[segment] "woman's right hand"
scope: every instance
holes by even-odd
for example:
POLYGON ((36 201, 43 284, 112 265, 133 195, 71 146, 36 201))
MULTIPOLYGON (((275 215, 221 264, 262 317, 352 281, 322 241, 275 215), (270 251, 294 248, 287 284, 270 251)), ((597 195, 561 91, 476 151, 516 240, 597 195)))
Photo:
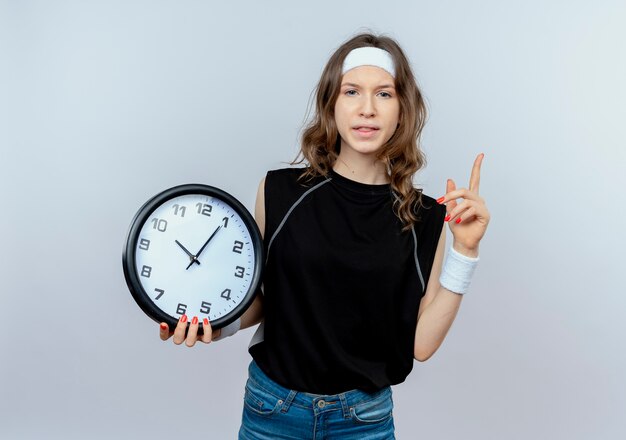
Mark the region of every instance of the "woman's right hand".
POLYGON ((197 317, 194 317, 189 325, 189 329, 187 331, 187 316, 183 315, 179 320, 175 329, 171 331, 166 323, 162 322, 160 325, 160 336, 161 340, 165 341, 173 336, 173 340, 174 344, 179 345, 184 342, 188 347, 192 347, 199 341, 208 344, 213 340, 219 337, 221 333, 221 328, 213 332, 209 321, 206 317, 203 321, 203 329, 204 331, 202 335, 198 335, 199 321, 197 317))

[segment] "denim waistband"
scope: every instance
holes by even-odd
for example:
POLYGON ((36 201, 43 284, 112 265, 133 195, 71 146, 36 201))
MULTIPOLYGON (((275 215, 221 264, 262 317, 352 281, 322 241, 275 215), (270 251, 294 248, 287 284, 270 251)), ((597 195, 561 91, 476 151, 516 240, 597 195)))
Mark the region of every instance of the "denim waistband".
POLYGON ((256 383, 256 384, 285 402, 285 406, 294 405, 315 410, 323 409, 326 405, 333 406, 340 403, 345 413, 351 407, 385 395, 391 395, 392 391, 390 385, 374 393, 369 393, 356 389, 333 395, 323 395, 297 391, 288 389, 277 383, 267 376, 254 360, 250 363, 249 370, 249 378, 256 383))

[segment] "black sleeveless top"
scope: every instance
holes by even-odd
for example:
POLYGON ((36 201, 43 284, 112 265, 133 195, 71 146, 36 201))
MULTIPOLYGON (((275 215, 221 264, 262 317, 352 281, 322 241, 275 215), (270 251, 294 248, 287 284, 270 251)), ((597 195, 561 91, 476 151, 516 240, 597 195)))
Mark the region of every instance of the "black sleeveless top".
POLYGON ((268 172, 265 183, 265 245, 267 259, 264 276, 264 322, 252 341, 249 351, 260 367, 270 378, 287 388, 318 394, 335 394, 353 389, 373 392, 386 386, 403 382, 413 367, 414 338, 420 301, 424 294, 444 221, 445 207, 424 194, 417 214, 420 219, 411 230, 403 232, 401 222, 392 210, 394 198, 390 185, 367 185, 350 180, 332 171, 328 176, 298 181, 302 168, 289 168, 268 172))

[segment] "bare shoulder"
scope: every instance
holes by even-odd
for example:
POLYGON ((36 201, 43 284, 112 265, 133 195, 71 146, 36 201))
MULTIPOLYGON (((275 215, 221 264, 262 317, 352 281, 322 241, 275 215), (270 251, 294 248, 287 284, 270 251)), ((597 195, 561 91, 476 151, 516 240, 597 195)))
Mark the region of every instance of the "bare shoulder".
POLYGON ((258 188, 255 206, 255 219, 256 221, 262 236, 264 236, 265 224, 265 176, 261 181, 258 188))

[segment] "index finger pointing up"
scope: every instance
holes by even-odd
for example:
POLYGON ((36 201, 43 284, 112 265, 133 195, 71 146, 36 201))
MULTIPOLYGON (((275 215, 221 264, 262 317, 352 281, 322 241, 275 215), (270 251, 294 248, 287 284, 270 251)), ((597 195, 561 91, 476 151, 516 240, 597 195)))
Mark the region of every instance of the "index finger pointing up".
POLYGON ((484 157, 484 153, 480 153, 476 158, 472 169, 469 186, 469 191, 475 191, 477 195, 479 193, 480 173, 481 164, 484 157))

